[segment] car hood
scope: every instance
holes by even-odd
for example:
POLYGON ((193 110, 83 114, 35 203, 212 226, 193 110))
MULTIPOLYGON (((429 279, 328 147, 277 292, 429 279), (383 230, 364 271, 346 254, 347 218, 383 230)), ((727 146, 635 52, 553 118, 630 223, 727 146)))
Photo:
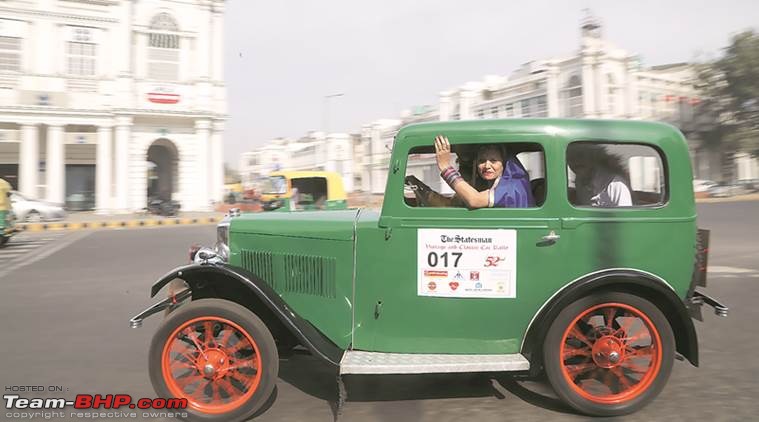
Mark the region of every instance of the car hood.
POLYGON ((230 226, 230 233, 242 233, 277 236, 352 241, 354 234, 354 225, 359 209, 351 209, 347 210, 315 211, 251 213, 232 218, 230 226))

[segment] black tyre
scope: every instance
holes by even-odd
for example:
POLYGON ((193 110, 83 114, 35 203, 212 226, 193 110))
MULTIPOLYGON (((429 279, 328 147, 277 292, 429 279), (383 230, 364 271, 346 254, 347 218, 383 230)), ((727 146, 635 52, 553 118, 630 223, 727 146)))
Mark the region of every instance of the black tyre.
POLYGON ((0 247, 5 245, 10 239, 10 237, 8 236, 0 236, 0 247))
POLYGON ((249 418, 264 407, 274 391, 278 374, 279 360, 276 345, 270 332, 261 319, 243 306, 229 301, 217 299, 200 299, 183 306, 171 313, 154 335, 149 351, 149 365, 151 382, 158 395, 164 398, 187 398, 189 421, 239 421, 249 418))
POLYGON ((41 214, 35 210, 30 210, 25 217, 25 222, 30 223, 37 223, 42 221, 43 220, 41 214))
POLYGON ((560 398, 581 413, 597 416, 614 416, 628 414, 639 410, 655 398, 666 384, 672 368, 675 352, 675 342, 672 330, 666 318, 656 306, 638 296, 617 292, 606 292, 588 296, 574 302, 560 312, 552 324, 544 341, 543 352, 544 365, 549 381, 560 398))

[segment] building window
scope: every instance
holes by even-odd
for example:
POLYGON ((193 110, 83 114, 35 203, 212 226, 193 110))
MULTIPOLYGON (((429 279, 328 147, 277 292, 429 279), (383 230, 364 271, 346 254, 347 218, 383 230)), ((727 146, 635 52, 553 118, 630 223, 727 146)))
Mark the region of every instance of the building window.
POLYGON ((163 12, 157 15, 151 20, 149 37, 148 58, 148 78, 153 79, 171 81, 178 79, 179 71, 179 37, 178 33, 179 29, 177 24, 173 17, 167 13, 163 12))
POLYGON ((4 36, 0 36, 0 71, 11 71, 16 72, 20 71, 21 53, 21 38, 4 36))
POLYGON ((544 95, 522 100, 521 103, 522 117, 547 117, 547 99, 545 95, 544 95))
POLYGON ((579 75, 572 75, 570 78, 563 92, 563 94, 565 105, 565 113, 567 117, 582 117, 583 113, 582 83, 579 75))
POLYGON ((514 107, 513 102, 512 104, 508 104, 504 106, 504 110, 506 118, 507 117, 513 117, 514 115, 514 107))
POLYGON ((95 76, 96 51, 96 45, 93 43, 68 41, 67 45, 68 69, 68 74, 78 76, 95 76))
POLYGON ((498 118, 499 116, 499 108, 498 106, 495 106, 491 107, 491 112, 492 118, 498 118))

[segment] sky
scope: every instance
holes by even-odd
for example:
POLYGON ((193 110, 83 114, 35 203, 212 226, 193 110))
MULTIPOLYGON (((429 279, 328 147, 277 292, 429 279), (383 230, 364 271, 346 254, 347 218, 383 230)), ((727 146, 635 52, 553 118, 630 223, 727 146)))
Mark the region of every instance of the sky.
POLYGON ((236 169, 241 154, 278 137, 298 138, 312 131, 359 133, 362 126, 380 118, 397 118, 403 109, 426 104, 437 105, 439 92, 491 75, 507 75, 527 61, 570 55, 579 48, 580 22, 586 8, 602 21, 604 37, 621 48, 640 55, 645 66, 716 57, 734 34, 745 29, 759 30, 759 0, 688 1, 550 0, 513 1, 499 0, 369 0, 275 1, 227 0, 225 12, 225 73, 229 116, 225 136, 225 162, 236 169), (335 93, 343 96, 324 99, 335 93))

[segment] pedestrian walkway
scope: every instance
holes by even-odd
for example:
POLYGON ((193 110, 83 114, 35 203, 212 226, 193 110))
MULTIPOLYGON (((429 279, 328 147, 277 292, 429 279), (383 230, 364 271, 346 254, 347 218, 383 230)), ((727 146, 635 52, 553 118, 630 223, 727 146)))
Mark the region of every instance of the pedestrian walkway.
POLYGON ((62 232, 52 232, 50 233, 20 233, 10 239, 10 241, 0 248, 0 276, 1 276, 13 269, 19 267, 19 263, 23 262, 29 257, 37 254, 41 248, 58 240, 68 233, 62 232))

